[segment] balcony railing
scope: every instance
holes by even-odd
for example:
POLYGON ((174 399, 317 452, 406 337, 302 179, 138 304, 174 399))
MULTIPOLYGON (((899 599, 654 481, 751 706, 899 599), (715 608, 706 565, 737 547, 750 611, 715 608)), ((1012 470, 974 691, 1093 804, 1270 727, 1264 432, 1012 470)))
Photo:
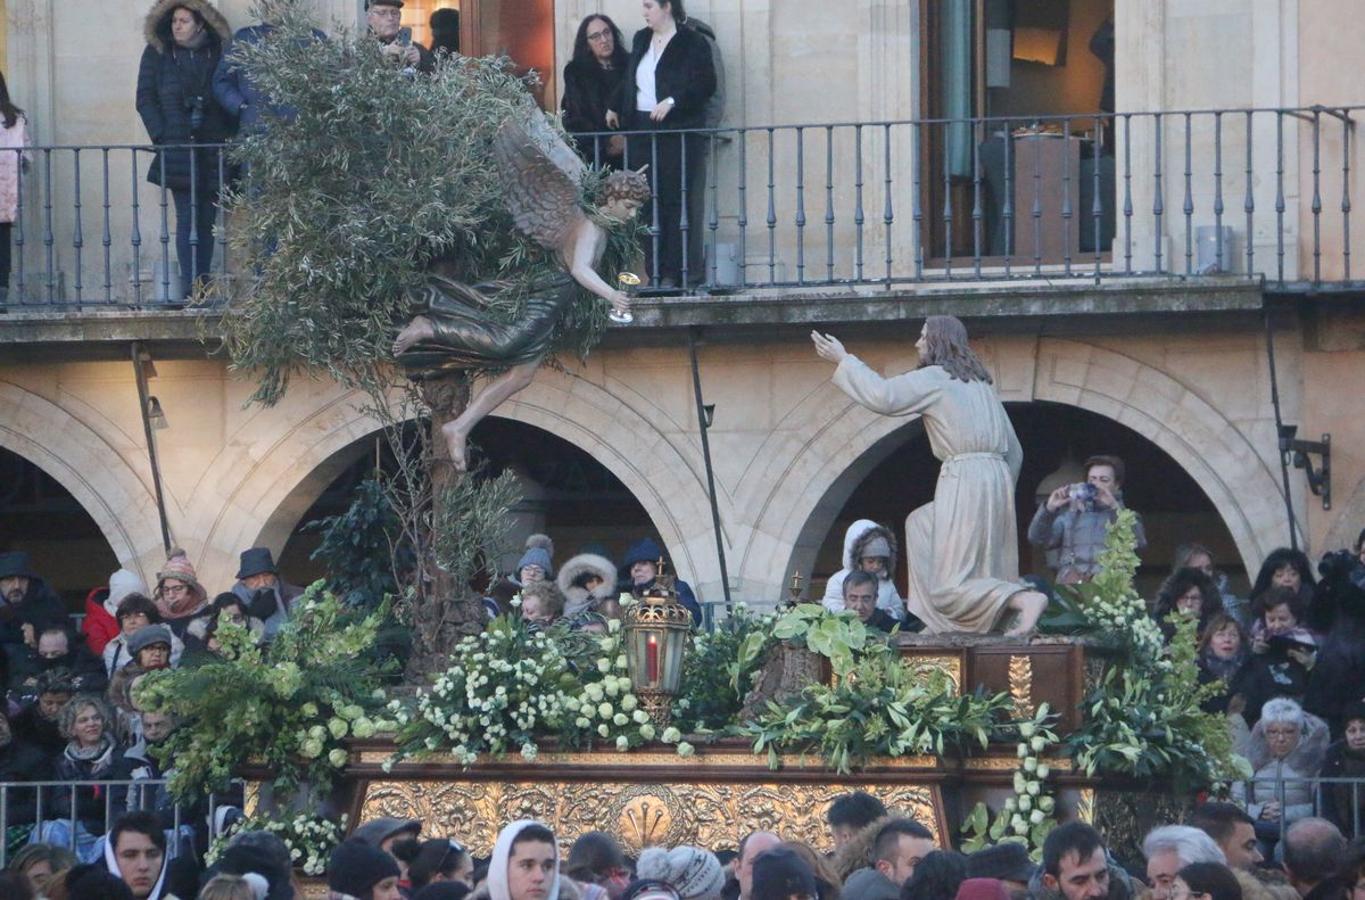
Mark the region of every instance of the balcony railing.
MULTIPOLYGON (((629 134, 621 157, 610 157, 612 135, 579 137, 588 158, 655 172, 656 201, 642 212, 651 228, 645 251, 646 290, 750 291, 768 288, 852 288, 933 282, 1030 282, 1147 277, 1244 276, 1279 290, 1355 289, 1365 284, 1352 264, 1355 172, 1359 167, 1354 108, 1231 109, 1030 118, 829 123, 629 134), (663 281, 672 270, 679 286, 663 281)), ((20 182, 20 212, 12 230, 13 274, 5 305, 12 308, 143 307, 181 304, 185 286, 197 277, 228 278, 242 267, 228 252, 232 222, 213 201, 231 168, 224 147, 203 147, 190 157, 204 186, 182 197, 147 182, 148 169, 160 164, 152 146, 31 147, 20 182), (189 227, 177 251, 177 202, 189 227), (207 274, 192 261, 213 247, 207 274)))

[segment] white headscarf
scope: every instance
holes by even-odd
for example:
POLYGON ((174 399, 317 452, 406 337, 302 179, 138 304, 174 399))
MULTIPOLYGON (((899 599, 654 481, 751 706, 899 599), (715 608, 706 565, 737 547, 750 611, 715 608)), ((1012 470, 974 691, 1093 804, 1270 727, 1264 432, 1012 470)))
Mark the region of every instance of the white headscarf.
MULTIPOLYGON (((105 841, 104 850, 104 858, 108 870, 113 876, 122 880, 122 876, 116 856, 113 839, 110 835, 105 841)), ((168 854, 163 853, 163 862, 157 879, 151 891, 147 896, 147 900, 162 900, 169 860, 168 854)))
MULTIPOLYGON (((527 819, 513 822, 503 828, 497 838, 490 861, 487 882, 490 900, 511 900, 508 875, 508 869, 513 843, 522 830, 529 826, 538 825, 554 833, 545 823, 534 820, 527 819)), ((557 900, 559 895, 560 875, 560 856, 556 837, 554 844, 554 871, 547 894, 547 900, 557 900)))

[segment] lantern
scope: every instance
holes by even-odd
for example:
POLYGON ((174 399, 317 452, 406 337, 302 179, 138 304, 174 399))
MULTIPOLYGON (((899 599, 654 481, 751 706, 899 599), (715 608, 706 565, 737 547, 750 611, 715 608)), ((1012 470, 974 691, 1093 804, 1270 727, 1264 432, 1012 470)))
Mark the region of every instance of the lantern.
POLYGON ((674 577, 663 575, 663 560, 658 563, 659 573, 653 586, 635 603, 628 606, 623 614, 623 628, 626 652, 633 692, 640 698, 642 706, 659 730, 667 727, 671 716, 671 702, 679 692, 686 646, 692 625, 691 612, 678 601, 673 587, 674 577))

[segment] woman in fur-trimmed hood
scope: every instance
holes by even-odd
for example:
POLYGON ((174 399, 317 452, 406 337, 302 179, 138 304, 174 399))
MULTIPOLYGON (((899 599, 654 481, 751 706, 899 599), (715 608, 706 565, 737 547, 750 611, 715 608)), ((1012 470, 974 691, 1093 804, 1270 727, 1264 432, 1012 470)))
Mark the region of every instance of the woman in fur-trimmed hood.
POLYGON ((895 536, 890 530, 870 520, 859 519, 847 529, 844 541, 843 568, 828 579, 822 605, 833 612, 844 611, 843 582, 851 572, 860 568, 864 559, 882 559, 880 567, 875 573, 879 583, 877 606, 898 621, 906 620, 906 609, 904 601, 897 592, 893 579, 898 557, 898 546, 895 536))
POLYGON ((599 555, 588 553, 583 553, 570 558, 561 568, 557 577, 558 587, 565 599, 564 616, 572 619, 584 613, 595 612, 612 616, 617 596, 616 567, 611 561, 599 555))
POLYGON ((208 0, 156 0, 143 22, 146 45, 140 62, 135 103, 151 142, 159 148, 148 171, 147 180, 169 190, 175 202, 177 251, 184 289, 191 290, 191 276, 206 278, 211 269, 219 194, 229 177, 227 160, 219 147, 235 133, 236 121, 213 98, 212 79, 232 32, 224 15, 208 0))

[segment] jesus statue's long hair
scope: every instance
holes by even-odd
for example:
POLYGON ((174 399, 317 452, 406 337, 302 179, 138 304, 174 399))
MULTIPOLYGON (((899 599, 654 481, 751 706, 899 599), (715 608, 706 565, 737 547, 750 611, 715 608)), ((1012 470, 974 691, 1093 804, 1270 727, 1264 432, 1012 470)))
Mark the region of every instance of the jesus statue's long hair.
POLYGON ((919 368, 937 365, 942 367, 952 378, 966 382, 981 381, 990 384, 992 380, 984 365, 976 354, 969 348, 966 328, 960 320, 952 316, 931 316, 926 319, 925 328, 926 353, 919 368))

